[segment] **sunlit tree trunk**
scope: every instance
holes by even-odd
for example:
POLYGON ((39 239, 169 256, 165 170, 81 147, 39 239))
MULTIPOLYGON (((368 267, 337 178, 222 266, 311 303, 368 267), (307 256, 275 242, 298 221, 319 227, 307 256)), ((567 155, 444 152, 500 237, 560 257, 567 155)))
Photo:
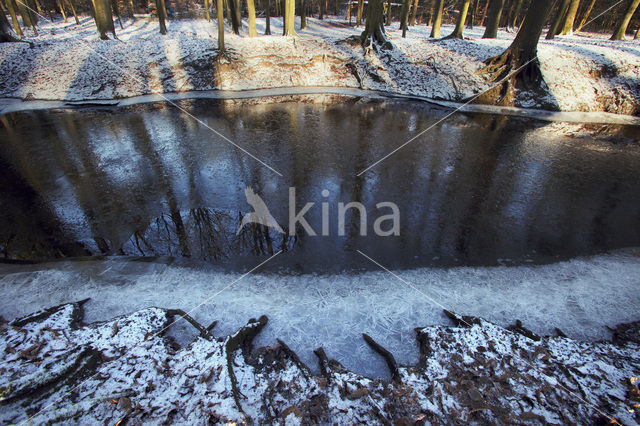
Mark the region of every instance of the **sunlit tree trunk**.
POLYGON ((160 34, 165 35, 166 33, 166 17, 164 11, 165 10, 163 6, 164 0, 155 0, 156 2, 156 7, 159 23, 159 28, 160 34))
POLYGON ((271 35, 270 20, 270 12, 271 0, 267 0, 266 9, 266 18, 265 35, 271 35))
POLYGON ((26 0, 17 0, 18 10, 22 18, 23 26, 27 27, 31 27, 35 35, 38 34, 36 26, 37 21, 34 18, 34 14, 30 11, 30 7, 26 4, 26 0))
POLYGON ((461 0, 460 9, 460 13, 457 19, 456 26, 452 34, 451 34, 445 38, 449 38, 448 39, 452 38, 463 39, 463 31, 467 16, 471 0, 461 0))
POLYGON ((21 37, 23 36, 23 33, 18 21, 16 13, 16 9, 15 5, 12 0, 6 0, 6 4, 9 11, 14 30, 17 35, 21 37))
POLYGON ((219 52, 224 52, 225 48, 224 41, 224 15, 223 0, 216 0, 216 11, 218 30, 218 48, 219 52))
POLYGON ((365 24, 365 28, 360 37, 362 45, 367 48, 377 44, 384 49, 390 49, 392 46, 387 37, 384 27, 384 9, 383 0, 369 0, 369 6, 365 24))
POLYGON ((205 16, 208 22, 210 22, 211 21, 209 7, 209 0, 204 0, 205 16))
POLYGON ((12 31, 11 26, 9 22, 6 17, 5 11, 0 1, 0 42, 6 42, 19 41, 18 37, 15 37, 12 31))
POLYGON ((561 32, 562 35, 566 35, 572 33, 575 20, 579 5, 580 0, 571 0, 569 8, 564 18, 563 25, 561 32))
POLYGON ((488 12, 488 20, 483 38, 497 38, 498 29, 501 18, 505 0, 491 0, 488 12))
POLYGON ((503 82, 477 99, 481 101, 503 105, 512 105, 515 100, 515 91, 517 83, 523 83, 528 89, 539 90, 543 80, 537 55, 537 45, 548 16, 553 4, 553 0, 535 0, 535 6, 529 7, 521 27, 516 37, 508 49, 502 54, 485 62, 488 66, 481 71, 489 76, 489 82, 503 82))
POLYGON ((580 31, 585 24, 586 24, 592 10, 596 2, 596 0, 591 0, 589 4, 582 15, 579 25, 577 27, 576 31, 580 31))
POLYGON ((247 0, 248 18, 248 36, 251 37, 256 37, 257 35, 256 24, 255 11, 255 7, 254 0, 247 0))
POLYGON ((93 0, 94 10, 94 17, 99 35, 102 40, 108 40, 107 32, 113 34, 114 38, 116 37, 115 29, 109 0, 93 0))
POLYGON ((409 24, 410 26, 414 26, 416 23, 416 19, 419 0, 413 0, 413 6, 411 11, 411 15, 409 24))
POLYGON ((635 11, 640 3, 640 0, 631 0, 624 15, 622 20, 619 23, 610 40, 623 40, 625 36, 629 23, 635 11))
POLYGON ((391 15, 392 5, 391 0, 387 0, 387 8, 386 13, 387 11, 386 20, 386 24, 387 26, 391 24, 391 15))
POLYGON ((295 29, 295 0, 285 0, 284 21, 283 35, 288 36, 297 36, 295 29))
POLYGON ((76 23, 76 25, 80 25, 80 22, 76 12, 75 7, 73 3, 73 0, 67 0, 73 15, 76 23))
POLYGON ((567 12, 570 4, 571 0, 562 0, 562 3, 560 4, 553 21, 546 36, 546 39, 553 39, 560 31, 563 18, 567 12))
POLYGON ((362 20, 364 4, 364 0, 358 0, 357 10, 356 19, 356 26, 360 26, 362 24, 362 20))
POLYGON ((66 14, 64 8, 64 7, 60 0, 56 0, 56 4, 63 18, 63 20, 66 24, 67 20, 66 14))
POLYGON ((441 29, 443 14, 444 0, 436 0, 434 11, 434 15, 432 29, 430 36, 432 38, 441 38, 441 29))

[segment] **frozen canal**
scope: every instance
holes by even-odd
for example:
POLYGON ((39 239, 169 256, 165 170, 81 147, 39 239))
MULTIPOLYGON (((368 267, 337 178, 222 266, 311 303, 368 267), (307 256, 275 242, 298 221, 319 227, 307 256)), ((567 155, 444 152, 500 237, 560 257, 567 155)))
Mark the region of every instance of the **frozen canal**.
MULTIPOLYGON (((217 319, 217 335, 234 332, 250 318, 265 314, 272 320, 256 342, 263 346, 281 338, 315 369, 312 350, 321 345, 332 356, 359 373, 384 375, 383 362, 372 354, 360 336, 365 331, 394 353, 400 362, 411 363, 417 359, 413 328, 446 322, 441 307, 508 325, 517 319, 538 333, 552 333, 555 326, 576 339, 608 338, 607 326, 640 319, 640 232, 640 132, 637 127, 563 124, 480 114, 456 114, 370 170, 369 166, 446 115, 448 111, 416 102, 310 96, 301 101, 272 104, 270 99, 181 101, 181 107, 254 156, 258 161, 178 110, 161 104, 15 113, 4 116, 0 160, 0 255, 10 261, 41 262, 0 265, 0 313, 6 320, 48 306, 87 298, 85 322, 100 321, 150 306, 195 310, 191 315, 205 325, 217 319), (275 219, 287 232, 290 188, 296 188, 295 212, 313 202, 305 217, 316 236, 298 226, 291 237, 250 224, 235 235, 243 215, 252 211, 244 195, 249 186, 263 199, 275 219), (375 205, 394 202, 400 213, 398 236, 374 235, 374 221, 383 213, 375 205), (368 220, 351 210, 344 217, 344 233, 340 232, 339 203, 361 202, 368 220), (281 254, 250 275, 236 279, 280 250, 281 254), (398 275, 385 272, 360 251, 398 275)), ((170 334, 187 343, 193 330, 176 327, 170 334)))

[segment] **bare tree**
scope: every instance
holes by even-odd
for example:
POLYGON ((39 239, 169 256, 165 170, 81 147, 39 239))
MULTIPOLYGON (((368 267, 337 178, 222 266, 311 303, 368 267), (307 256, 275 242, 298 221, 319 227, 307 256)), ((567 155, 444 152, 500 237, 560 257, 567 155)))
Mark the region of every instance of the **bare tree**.
POLYGON ((18 21, 16 11, 16 7, 14 3, 14 0, 6 0, 7 9, 9 10, 10 15, 13 26, 14 29, 16 34, 21 37, 23 36, 23 33, 18 21))
POLYGON ((557 10, 553 21, 546 36, 546 39, 553 39, 557 35, 558 35, 560 31, 563 18, 567 12, 570 5, 571 0, 562 0, 557 10))
POLYGON ((444 39, 449 39, 454 38, 459 39, 463 39, 463 31, 471 1, 472 0, 460 0, 460 11, 459 15, 457 19, 456 26, 453 32, 448 36, 444 39))
POLYGON ((5 11, 0 1, 0 42, 5 42, 20 41, 13 33, 11 26, 8 21, 6 17, 5 11))
POLYGON ((483 38, 497 38, 497 35, 500 21, 502 16, 502 12, 504 7, 505 0, 491 0, 489 7, 488 14, 488 20, 483 38))
POLYGON ((628 5, 627 9, 622 19, 618 24, 610 40, 623 40, 625 36, 629 23, 635 11, 640 4, 640 0, 631 0, 628 5))
POLYGON ((265 36, 266 35, 271 35, 270 21, 271 7, 271 0, 267 0, 265 15, 266 14, 265 36))
POLYGON ((512 105, 515 99, 516 86, 521 83, 528 88, 539 89, 543 81, 537 54, 537 45, 544 26, 553 4, 553 0, 536 0, 529 8, 522 25, 516 37, 508 49, 500 55, 486 61, 487 66, 480 72, 489 75, 489 82, 494 82, 504 80, 501 84, 478 98, 487 103, 493 103, 503 105, 512 105))
POLYGON ((364 0, 358 0, 357 8, 356 21, 356 26, 360 26, 362 23, 363 12, 364 6, 364 0))
POLYGON ((400 28, 402 31, 402 37, 405 38, 408 25, 408 18, 409 14, 410 2, 412 0, 403 0, 402 2, 401 11, 400 24, 400 28))
POLYGON ((577 13, 579 6, 580 0, 571 0, 571 2, 567 12, 564 18, 563 25, 561 32, 562 35, 566 35, 572 33, 577 13))
POLYGON ((247 0, 248 20, 248 37, 255 37, 257 36, 255 12, 255 5, 254 0, 247 0))
POLYGON ((297 36, 295 29, 295 0, 285 0, 284 15, 284 20, 283 35, 288 36, 286 35, 293 36, 297 36))
POLYGON ((221 53, 225 51, 224 38, 224 19, 223 0, 216 0, 216 11, 218 30, 218 49, 221 53))
POLYGON ((164 6, 164 0, 156 0, 156 7, 159 23, 159 28, 160 34, 165 35, 166 33, 166 14, 164 6))
POLYGON ((387 37, 384 26, 384 9, 383 0, 369 0, 369 9, 366 17, 365 28, 360 37, 362 45, 367 48, 377 44, 383 49, 391 49, 392 45, 387 37))
POLYGON ((107 32, 113 34, 114 38, 116 37, 115 29, 109 0, 93 0, 94 12, 94 17, 99 35, 102 40, 108 40, 107 32))
POLYGON ((414 26, 416 22, 416 18, 419 0, 413 0, 413 6, 411 12, 410 22, 409 24, 410 26, 414 26))
POLYGON ((432 29, 430 36, 432 38, 441 38, 441 31, 440 33, 442 23, 444 3, 444 0, 435 0, 436 2, 434 10, 434 15, 432 29))
POLYGON ((591 0, 589 4, 583 13, 578 26, 577 27, 576 31, 581 31, 582 27, 586 24, 592 10, 596 2, 596 0, 591 0))

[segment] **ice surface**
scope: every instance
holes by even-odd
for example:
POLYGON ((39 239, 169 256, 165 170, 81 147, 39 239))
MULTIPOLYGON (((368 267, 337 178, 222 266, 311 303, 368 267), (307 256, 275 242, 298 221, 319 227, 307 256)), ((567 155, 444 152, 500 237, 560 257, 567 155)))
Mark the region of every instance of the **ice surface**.
POLYGON ((323 345, 329 356, 360 373, 377 376, 386 374, 383 362, 370 351, 360 336, 366 332, 391 351, 400 363, 416 363, 418 355, 414 332, 414 327, 449 323, 442 313, 442 306, 463 314, 481 316, 500 325, 510 325, 517 318, 536 333, 549 334, 558 326, 570 337, 581 339, 601 339, 609 336, 606 326, 638 319, 640 300, 640 249, 629 249, 611 254, 588 257, 547 265, 504 267, 459 267, 447 269, 427 268, 395 272, 402 278, 441 305, 437 305, 387 272, 346 273, 335 275, 265 275, 258 273, 246 276, 212 299, 213 295, 236 280, 241 274, 218 272, 210 268, 179 266, 162 263, 129 261, 115 258, 100 261, 60 262, 36 265, 2 265, 0 313, 6 320, 33 312, 40 308, 91 297, 85 307, 85 322, 102 321, 147 307, 182 308, 205 326, 217 319, 216 335, 230 334, 246 323, 249 318, 266 314, 271 320, 256 342, 258 346, 273 344, 276 338, 282 339, 314 369, 317 365, 311 350, 323 345))

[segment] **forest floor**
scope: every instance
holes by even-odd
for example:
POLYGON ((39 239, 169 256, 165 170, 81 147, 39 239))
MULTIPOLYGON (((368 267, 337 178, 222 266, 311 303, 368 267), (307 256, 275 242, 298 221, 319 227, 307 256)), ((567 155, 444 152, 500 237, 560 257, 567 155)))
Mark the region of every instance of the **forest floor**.
MULTIPOLYGON (((272 36, 264 36, 265 19, 257 19, 259 38, 246 37, 246 22, 240 36, 225 32, 227 55, 218 55, 216 23, 203 20, 176 20, 170 22, 167 35, 159 35, 157 22, 146 17, 123 21, 123 29, 116 25, 118 40, 99 41, 92 18, 83 17, 79 26, 69 22, 42 23, 39 36, 26 36, 35 46, 24 43, 4 43, 0 45, 0 96, 5 104, 13 100, 53 100, 76 101, 122 99, 141 95, 210 90, 237 91, 268 88, 313 87, 354 88, 449 101, 461 102, 489 88, 488 82, 478 72, 483 66, 483 61, 502 52, 515 36, 514 32, 500 31, 497 39, 481 39, 484 28, 466 29, 465 40, 436 40, 428 38, 430 29, 425 25, 411 27, 406 38, 402 38, 396 21, 388 29, 394 49, 365 52, 356 39, 363 29, 351 26, 343 19, 308 19, 308 27, 296 37, 281 37, 281 18, 272 18, 272 36)), ((515 106, 548 110, 602 112, 635 115, 640 114, 640 40, 609 41, 606 34, 582 33, 539 42, 539 56, 546 85, 545 94, 522 91, 517 97, 515 106)), ((453 27, 444 25, 442 35, 448 35, 453 27)))
POLYGON ((59 305, 0 325, 0 346, 3 356, 0 379, 0 418, 3 423, 158 424, 325 424, 440 424, 443 418, 452 423, 634 424, 640 422, 640 399, 638 323, 617 327, 614 343, 582 343, 563 337, 540 337, 518 324, 505 329, 475 317, 461 317, 448 311, 453 326, 434 326, 415 329, 421 358, 417 366, 398 365, 391 354, 365 334, 362 338, 387 362, 391 379, 370 379, 345 369, 336 361, 329 359, 322 348, 315 350, 322 373, 315 375, 284 342, 254 350, 252 342, 269 320, 265 317, 251 321, 231 336, 214 338, 215 322, 209 328, 190 320, 198 335, 188 345, 180 346, 164 333, 182 312, 149 308, 101 323, 83 324, 82 302, 59 305))

